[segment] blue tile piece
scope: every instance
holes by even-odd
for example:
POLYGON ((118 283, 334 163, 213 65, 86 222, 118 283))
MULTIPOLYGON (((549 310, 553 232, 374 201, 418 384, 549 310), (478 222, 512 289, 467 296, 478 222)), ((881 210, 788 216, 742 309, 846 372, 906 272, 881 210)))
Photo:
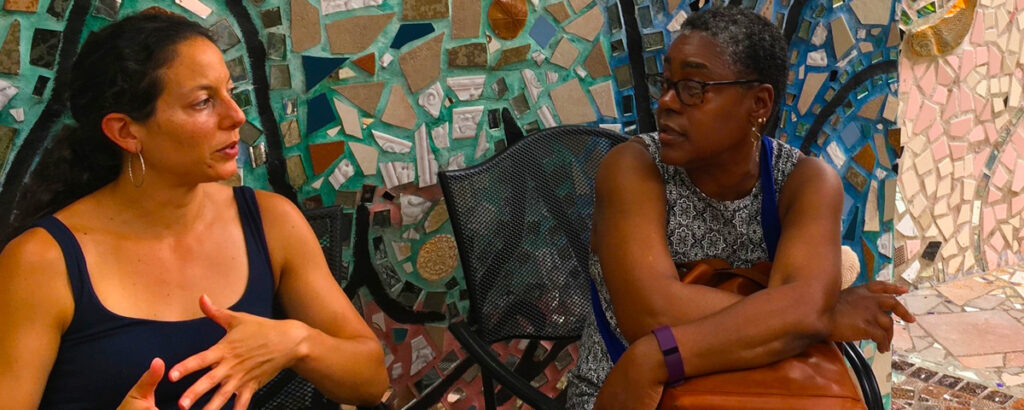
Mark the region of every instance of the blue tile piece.
POLYGON ((314 87, 348 60, 348 58, 331 58, 308 56, 302 56, 302 64, 305 74, 305 80, 306 92, 314 87))
POLYGON ((392 330, 394 342, 397 344, 401 344, 406 340, 408 333, 408 329, 402 328, 393 328, 392 330))
POLYGON ((534 41, 542 48, 546 48, 552 39, 556 34, 557 28, 551 23, 549 19, 542 15, 540 15, 535 20, 529 34, 534 41))
POLYGON ((308 101, 307 109, 306 134, 311 134, 330 124, 336 120, 336 115, 325 93, 321 94, 308 101))
POLYGON ((854 206, 852 213, 845 221, 847 225, 845 231, 843 235, 843 241, 846 243, 854 243, 857 239, 859 231, 858 226, 860 210, 860 206, 854 206))
POLYGON ((845 126, 841 132, 841 137, 844 144, 847 148, 851 148, 855 146, 861 137, 861 130, 857 122, 851 121, 845 126))
POLYGON ((400 49, 405 45, 416 40, 424 37, 434 32, 435 30, 434 26, 430 23, 406 23, 401 25, 395 35, 390 47, 394 49, 400 49))

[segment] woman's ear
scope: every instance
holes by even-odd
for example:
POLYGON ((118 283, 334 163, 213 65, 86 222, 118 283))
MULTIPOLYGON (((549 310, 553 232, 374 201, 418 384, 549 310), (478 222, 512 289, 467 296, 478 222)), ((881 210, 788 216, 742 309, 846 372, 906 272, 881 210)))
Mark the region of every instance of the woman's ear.
POLYGON ((124 113, 109 113, 101 121, 101 129, 108 138, 121 148, 130 153, 138 153, 141 149, 141 142, 137 130, 136 122, 124 113))
POLYGON ((756 118, 768 119, 771 115, 775 97, 774 89, 771 85, 762 83, 758 85, 752 90, 754 94, 753 110, 752 115, 756 118))

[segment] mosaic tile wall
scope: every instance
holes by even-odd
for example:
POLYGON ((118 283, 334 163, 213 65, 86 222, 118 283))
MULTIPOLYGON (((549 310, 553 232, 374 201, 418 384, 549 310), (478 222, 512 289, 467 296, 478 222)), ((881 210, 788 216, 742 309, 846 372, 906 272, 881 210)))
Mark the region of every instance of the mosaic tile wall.
POLYGON ((893 343, 903 357, 894 362, 894 408, 917 408, 919 403, 992 408, 1024 408, 1024 345, 1019 344, 1024 328, 1024 275, 1020 269, 1021 210, 1024 206, 1024 133, 1021 126, 1024 49, 1024 0, 940 1, 903 1, 900 5, 900 23, 907 32, 900 64, 900 124, 903 148, 896 200, 895 265, 899 280, 917 289, 902 300, 919 317, 918 323, 897 325, 893 343))
MULTIPOLYGON (((292 196, 305 210, 340 204, 351 222, 339 247, 343 255, 334 273, 384 343, 394 388, 388 402, 394 407, 482 408, 479 371, 461 360, 466 356, 444 327, 448 320, 466 313, 466 294, 435 172, 474 165, 506 147, 506 137, 565 123, 597 124, 631 133, 653 129, 645 91, 635 75, 659 72, 664 49, 686 14, 712 4, 703 0, 643 0, 618 2, 605 0, 252 0, 222 3, 204 0, 140 1, 4 0, 0 26, 0 172, 5 190, 21 188, 9 175, 27 175, 55 128, 70 121, 50 95, 69 62, 60 59, 88 33, 122 16, 156 6, 183 15, 213 29, 237 87, 235 99, 247 114, 238 177, 232 181, 292 196), (356 211, 362 202, 371 203, 368 215, 356 211)), ((899 40, 890 0, 760 0, 742 2, 781 25, 793 48, 790 85, 786 91, 778 138, 829 160, 846 180, 844 241, 862 257, 860 281, 885 271, 890 259, 896 139, 890 131, 895 115, 896 57, 899 40)), ((552 395, 564 386, 564 375, 575 359, 575 349, 567 349, 533 382, 552 395)), ((525 345, 517 341, 495 346, 507 364, 519 361, 525 345)), ((887 392, 887 360, 874 360, 883 390, 887 392)), ((872 357, 875 347, 866 342, 863 349, 872 357)))
MULTIPOLYGON (((897 201, 896 246, 896 270, 903 280, 915 285, 944 283, 970 273, 983 272, 1019 263, 1020 251, 1024 180, 1024 129, 1020 126, 1024 108, 1021 102, 1024 61, 1022 34, 1024 27, 1024 1, 998 0, 997 1, 903 2, 902 23, 910 34, 900 65, 902 83, 900 88, 902 141, 906 153, 902 158, 897 201)), ((1018 309, 1023 301, 1019 294, 1016 301, 1018 309)))

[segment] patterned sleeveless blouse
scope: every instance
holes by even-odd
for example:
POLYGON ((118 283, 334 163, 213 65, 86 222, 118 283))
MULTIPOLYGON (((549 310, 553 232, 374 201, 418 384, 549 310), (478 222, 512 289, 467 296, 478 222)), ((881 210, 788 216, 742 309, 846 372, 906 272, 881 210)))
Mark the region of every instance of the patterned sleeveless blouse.
MULTIPOLYGON (((721 258, 735 266, 746 267, 768 258, 761 227, 761 201, 762 193, 760 180, 746 197, 731 201, 720 201, 707 197, 691 182, 683 168, 662 163, 660 155, 660 142, 656 132, 639 136, 647 147, 659 170, 665 186, 667 219, 666 233, 669 250, 675 264, 710 258, 721 258)), ((570 373, 567 397, 567 409, 592 409, 597 394, 612 366, 593 317, 589 317, 579 344, 579 357, 577 365, 570 373)), ((773 172, 777 193, 782 191, 785 182, 799 159, 799 150, 778 141, 774 145, 773 172)), ((597 257, 591 253, 589 269, 597 287, 605 314, 615 334, 628 346, 618 327, 597 257)))

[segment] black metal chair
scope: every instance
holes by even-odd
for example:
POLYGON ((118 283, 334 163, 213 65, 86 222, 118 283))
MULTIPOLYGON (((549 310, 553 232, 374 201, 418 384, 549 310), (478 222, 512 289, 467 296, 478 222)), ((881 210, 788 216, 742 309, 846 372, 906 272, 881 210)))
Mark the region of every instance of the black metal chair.
MULTIPOLYGON (((252 399, 250 408, 264 410, 337 410, 340 406, 326 397, 311 383, 290 369, 286 369, 278 374, 258 391, 252 399)), ((338 206, 332 206, 304 211, 304 215, 320 241, 320 245, 325 255, 329 269, 340 286, 347 278, 347 271, 342 262, 342 250, 349 245, 351 235, 353 214, 338 206)), ((357 407, 361 410, 377 410, 386 408, 381 404, 375 407, 357 407)), ((281 318, 285 317, 278 306, 275 306, 275 317, 281 318)))
POLYGON ((589 241, 594 181, 599 163, 610 148, 627 139, 622 134, 598 128, 564 126, 536 132, 485 162, 470 168, 439 173, 439 178, 456 238, 470 299, 470 311, 467 320, 452 323, 448 329, 481 367, 486 407, 491 410, 511 395, 494 389, 493 380, 532 407, 540 409, 562 408, 561 399, 548 397, 529 384, 552 358, 580 337, 586 317, 592 314, 588 286, 589 241), (503 365, 490 349, 492 343, 517 338, 532 339, 513 370, 503 365), (533 360, 538 340, 557 341, 541 360, 533 360))
MULTIPOLYGON (((626 140, 625 136, 605 129, 574 126, 562 126, 536 132, 479 165, 466 169, 440 172, 439 179, 455 235, 470 298, 470 312, 465 320, 451 323, 449 329, 472 358, 481 365, 486 408, 493 409, 514 395, 536 409, 556 409, 564 407, 563 397, 550 398, 530 384, 549 361, 532 359, 537 340, 557 340, 549 355, 556 354, 580 337, 583 325, 592 312, 588 282, 589 243, 596 171, 604 155, 617 144, 626 140), (489 347, 492 343, 517 338, 532 340, 514 368, 505 366, 489 347), (493 384, 495 380, 506 390, 496 391, 493 384)), ((883 409, 878 387, 870 366, 854 343, 840 343, 839 347, 853 368, 870 409, 883 409)))

